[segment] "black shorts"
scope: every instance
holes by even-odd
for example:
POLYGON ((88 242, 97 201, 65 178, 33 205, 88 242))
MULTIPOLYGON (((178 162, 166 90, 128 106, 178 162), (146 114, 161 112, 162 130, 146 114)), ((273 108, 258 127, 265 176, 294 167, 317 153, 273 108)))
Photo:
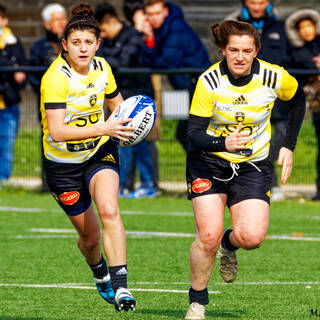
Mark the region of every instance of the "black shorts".
POLYGON ((46 175, 48 186, 55 199, 64 211, 70 216, 75 216, 82 213, 89 208, 91 201, 91 197, 89 193, 89 184, 94 174, 103 169, 111 169, 119 173, 119 159, 118 150, 116 144, 110 139, 100 147, 96 154, 86 161, 80 164, 60 163, 44 159, 43 161, 43 165, 46 175))
POLYGON ((187 158, 186 178, 188 189, 188 200, 203 195, 223 193, 227 195, 227 205, 230 207, 241 201, 249 199, 260 199, 270 203, 270 189, 271 187, 273 164, 267 159, 260 161, 254 162, 254 165, 248 162, 233 164, 234 168, 232 168, 231 163, 208 152, 203 151, 193 152, 188 153, 187 158))

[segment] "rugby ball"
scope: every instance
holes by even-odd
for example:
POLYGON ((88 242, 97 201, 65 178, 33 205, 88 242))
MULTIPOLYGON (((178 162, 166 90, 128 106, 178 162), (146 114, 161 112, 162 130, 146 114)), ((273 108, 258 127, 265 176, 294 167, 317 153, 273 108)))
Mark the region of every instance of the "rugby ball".
POLYGON ((126 99, 119 107, 116 116, 117 120, 123 120, 129 118, 133 120, 126 124, 135 128, 134 136, 129 139, 129 141, 122 141, 118 139, 115 139, 118 145, 123 147, 132 146, 137 144, 147 137, 154 125, 156 118, 157 114, 156 107, 154 101, 150 97, 143 95, 136 95, 126 99))

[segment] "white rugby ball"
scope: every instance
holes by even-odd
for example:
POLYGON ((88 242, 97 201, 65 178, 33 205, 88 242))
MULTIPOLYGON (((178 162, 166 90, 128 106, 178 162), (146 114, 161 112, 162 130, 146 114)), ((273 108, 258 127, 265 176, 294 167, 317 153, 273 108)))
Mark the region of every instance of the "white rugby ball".
POLYGON ((129 141, 121 141, 117 139, 113 139, 119 144, 117 145, 124 147, 131 146, 135 145, 145 139, 152 129, 154 125, 156 118, 157 114, 156 107, 154 101, 150 97, 143 95, 136 95, 126 99, 119 107, 116 116, 117 119, 122 120, 129 118, 133 120, 126 125, 130 126, 135 127, 134 136, 129 139, 129 141))

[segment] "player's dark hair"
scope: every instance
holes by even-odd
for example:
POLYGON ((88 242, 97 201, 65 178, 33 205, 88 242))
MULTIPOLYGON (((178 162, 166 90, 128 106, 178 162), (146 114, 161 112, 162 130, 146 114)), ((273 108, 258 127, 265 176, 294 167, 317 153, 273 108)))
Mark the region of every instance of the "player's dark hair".
POLYGON ((65 28, 64 33, 64 38, 67 39, 71 32, 77 30, 82 30, 80 31, 88 30, 92 30, 98 40, 100 33, 99 24, 95 18, 93 9, 88 5, 86 4, 79 4, 74 6, 73 6, 71 10, 71 16, 65 28))
POLYGON ((7 10, 5 6, 1 4, 0 5, 0 16, 3 17, 7 17, 7 13, 6 15, 7 10))
POLYGON ((131 24, 134 24, 132 17, 137 10, 143 10, 144 6, 143 4, 143 0, 125 0, 123 4, 123 11, 126 18, 131 24))
POLYGON ((253 25, 249 23, 230 20, 228 20, 218 24, 216 24, 211 27, 212 35, 213 33, 214 43, 221 49, 226 47, 229 41, 229 37, 232 35, 240 36, 245 35, 252 36, 254 39, 255 45, 258 50, 261 47, 259 34, 257 30, 253 26, 253 25))
POLYGON ((111 17, 114 17, 118 19, 118 17, 114 6, 106 2, 104 2, 97 5, 95 11, 95 18, 100 24, 103 22, 108 22, 111 17))

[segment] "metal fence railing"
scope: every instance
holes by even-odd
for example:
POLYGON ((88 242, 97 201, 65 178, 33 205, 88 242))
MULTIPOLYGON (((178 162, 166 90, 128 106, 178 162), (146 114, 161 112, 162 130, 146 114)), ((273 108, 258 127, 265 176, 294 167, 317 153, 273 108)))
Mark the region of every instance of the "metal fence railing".
MULTIPOLYGON (((27 85, 26 89, 22 93, 22 100, 20 104, 21 119, 18 137, 16 141, 12 177, 9 181, 14 184, 31 187, 40 187, 41 165, 41 130, 38 115, 38 104, 37 95, 32 91, 31 87, 27 85)), ((159 153, 159 165, 161 186, 168 189, 180 190, 184 190, 185 186, 185 151, 176 139, 175 130, 180 113, 178 112, 173 116, 160 112, 162 136, 160 140, 156 142, 159 153)), ((310 113, 311 112, 307 112, 303 124, 295 153, 294 164, 292 175, 289 181, 290 188, 296 188, 300 186, 299 193, 314 191, 316 178, 315 166, 316 168, 317 143, 310 113)), ((136 69, 122 68, 115 72, 115 77, 118 74, 157 74, 164 78, 169 75, 178 74, 189 74, 192 82, 191 86, 191 90, 195 87, 195 80, 203 70, 191 68, 185 69, 147 69, 143 68, 136 69)), ((43 73, 47 69, 44 67, 21 67, 17 69, 6 67, 0 67, 0 72, 6 72, 23 71, 28 74, 39 72, 43 73)), ((171 88, 165 84, 161 87, 155 88, 155 95, 158 96, 158 104, 161 104, 161 96, 166 92, 171 93, 171 88)), ((319 74, 319 70, 304 70, 292 69, 288 71, 295 75, 312 75, 319 74)), ((185 102, 185 97, 180 96, 184 92, 172 91, 176 94, 175 99, 183 98, 185 102)), ((171 94, 168 95, 169 102, 171 94)))

